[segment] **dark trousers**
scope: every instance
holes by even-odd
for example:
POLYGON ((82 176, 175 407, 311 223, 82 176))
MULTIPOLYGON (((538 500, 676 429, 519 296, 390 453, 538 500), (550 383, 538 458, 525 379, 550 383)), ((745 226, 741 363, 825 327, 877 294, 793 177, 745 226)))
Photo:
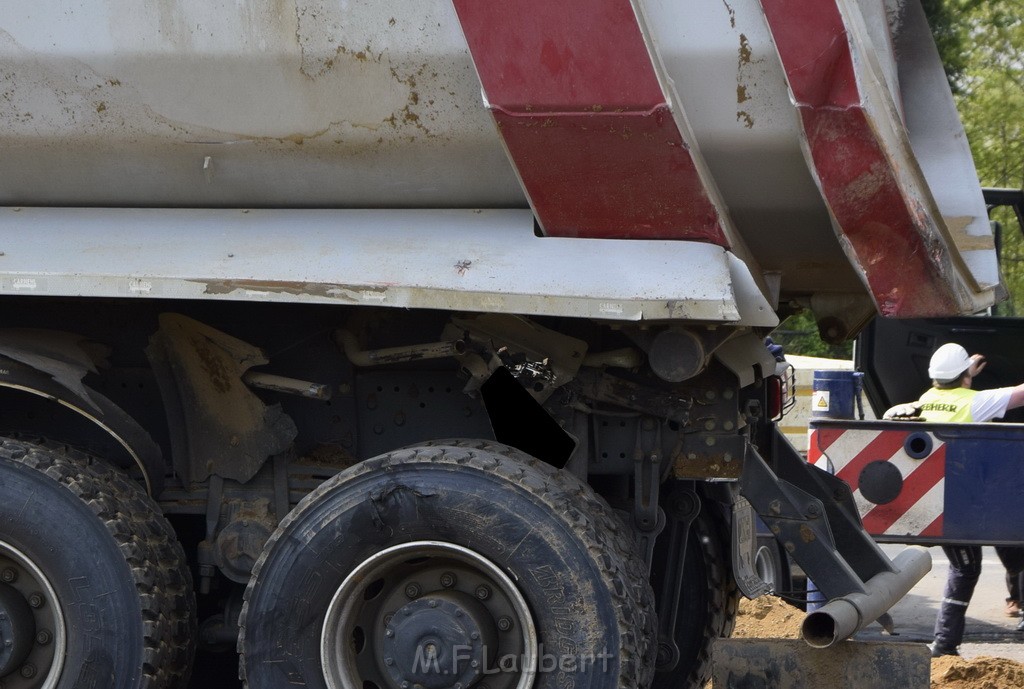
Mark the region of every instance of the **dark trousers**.
MULTIPOLYGON (((963 640, 966 611, 981 572, 982 550, 980 546, 955 545, 942 547, 950 563, 944 594, 935 625, 935 642, 942 650, 955 650, 963 640)), ((996 552, 1007 571, 1007 576, 1016 578, 1024 569, 1024 547, 996 547, 996 552)))
POLYGON ((1008 600, 1015 600, 1019 602, 1023 600, 1021 586, 1024 581, 1024 547, 997 547, 996 552, 1006 570, 1005 577, 1009 593, 1008 600))
POLYGON ((1024 591, 1024 572, 1014 575, 1008 570, 1006 574, 1006 583, 1008 592, 1007 601, 1015 601, 1019 604, 1024 602, 1024 597, 1021 596, 1024 591))

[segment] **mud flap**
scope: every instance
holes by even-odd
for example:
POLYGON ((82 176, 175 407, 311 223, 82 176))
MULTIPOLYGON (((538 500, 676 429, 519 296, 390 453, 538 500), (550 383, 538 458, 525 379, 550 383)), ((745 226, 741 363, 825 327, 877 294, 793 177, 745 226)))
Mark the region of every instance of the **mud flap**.
POLYGON ((174 468, 188 482, 201 482, 215 474, 227 479, 245 482, 253 478, 269 457, 285 451, 297 435, 296 425, 277 405, 266 405, 243 381, 243 376, 249 369, 269 363, 262 351, 256 347, 181 314, 164 313, 159 316, 160 329, 150 339, 146 352, 155 373, 169 418, 174 468))
POLYGON ((828 649, 815 649, 796 639, 722 639, 714 639, 712 646, 712 689, 739 687, 746 689, 870 689, 928 689, 930 682, 930 655, 925 644, 845 641, 828 649))
POLYGON ((772 592, 769 585, 761 579, 756 570, 755 561, 758 544, 757 540, 754 510, 749 502, 744 498, 737 496, 732 507, 732 561, 734 578, 739 589, 747 598, 753 599, 772 592))

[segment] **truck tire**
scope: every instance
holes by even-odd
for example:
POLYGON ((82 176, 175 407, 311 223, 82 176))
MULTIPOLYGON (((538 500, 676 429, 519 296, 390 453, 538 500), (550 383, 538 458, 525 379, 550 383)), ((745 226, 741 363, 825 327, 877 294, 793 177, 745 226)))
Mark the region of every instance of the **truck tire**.
POLYGON ((192 663, 195 632, 195 603, 184 555, 169 524, 143 489, 114 468, 97 459, 60 446, 0 438, 0 612, 0 638, 15 641, 0 651, 0 685, 22 689, 69 689, 87 687, 118 689, 178 689, 186 684, 192 663))
MULTIPOLYGON (((724 550, 724 536, 716 526, 713 516, 704 511, 692 522, 683 569, 681 607, 674 636, 679 652, 678 662, 670 669, 656 672, 652 689, 699 689, 705 686, 711 671, 710 645, 713 639, 730 636, 734 627, 740 594, 731 575, 729 563, 724 550)), ((655 550, 655 567, 663 553, 664 543, 659 543, 655 550)))
POLYGON ((575 477, 493 442, 411 447, 368 460, 339 474, 309 495, 286 517, 257 562, 245 596, 239 645, 242 675, 250 689, 260 689, 298 684, 325 689, 382 689, 405 686, 511 689, 586 686, 596 689, 646 689, 653 673, 654 637, 653 596, 631 538, 607 505, 575 477))

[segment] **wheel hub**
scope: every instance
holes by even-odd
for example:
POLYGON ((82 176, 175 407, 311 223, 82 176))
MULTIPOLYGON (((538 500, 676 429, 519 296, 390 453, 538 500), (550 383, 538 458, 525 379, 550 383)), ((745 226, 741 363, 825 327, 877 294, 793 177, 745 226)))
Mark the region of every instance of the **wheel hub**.
POLYGON ((35 622, 30 605, 15 588, 0 582, 0 677, 7 675, 21 667, 32 649, 35 632, 35 622))
POLYGON ((66 649, 66 633, 61 605, 50 582, 36 564, 20 550, 0 540, 0 689, 54 689, 60 678, 66 649))
POLYGON ((386 627, 382 646, 385 670, 397 686, 421 686, 425 689, 459 689, 467 687, 481 677, 486 666, 488 645, 493 649, 496 630, 488 612, 483 606, 465 594, 454 592, 440 592, 431 596, 412 601, 398 610, 386 627))
POLYGON ((528 605, 510 578, 487 559, 463 546, 435 541, 418 541, 392 546, 364 560, 342 581, 329 606, 321 633, 321 664, 328 689, 481 689, 486 681, 487 689, 527 689, 532 686, 539 642, 528 605), (498 658, 516 658, 515 667, 494 675, 498 658))

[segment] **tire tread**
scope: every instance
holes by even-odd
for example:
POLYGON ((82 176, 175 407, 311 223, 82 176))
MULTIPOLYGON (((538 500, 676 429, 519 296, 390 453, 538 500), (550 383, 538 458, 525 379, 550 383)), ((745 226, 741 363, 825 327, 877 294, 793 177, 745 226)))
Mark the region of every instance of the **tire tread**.
POLYGON ((568 472, 561 471, 516 449, 487 440, 444 440, 401 450, 369 459, 344 471, 320 485, 286 516, 269 540, 254 567, 252 577, 244 595, 238 647, 240 654, 240 678, 246 682, 245 659, 247 623, 251 594, 260 581, 260 575, 269 555, 292 523, 338 485, 369 472, 388 472, 407 464, 448 464, 459 469, 497 475, 551 508, 587 547, 614 602, 621 642, 618 687, 622 689, 647 689, 654 672, 655 630, 654 596, 635 542, 616 514, 590 487, 568 472))
POLYGON ((67 446, 42 439, 32 441, 1 438, 0 443, 0 461, 9 461, 29 467, 47 476, 76 496, 97 516, 119 548, 131 573, 140 604, 143 633, 142 666, 138 689, 178 689, 188 682, 194 651, 196 632, 196 606, 191 577, 182 548, 175 533, 155 502, 133 481, 118 469, 97 458, 67 446))

